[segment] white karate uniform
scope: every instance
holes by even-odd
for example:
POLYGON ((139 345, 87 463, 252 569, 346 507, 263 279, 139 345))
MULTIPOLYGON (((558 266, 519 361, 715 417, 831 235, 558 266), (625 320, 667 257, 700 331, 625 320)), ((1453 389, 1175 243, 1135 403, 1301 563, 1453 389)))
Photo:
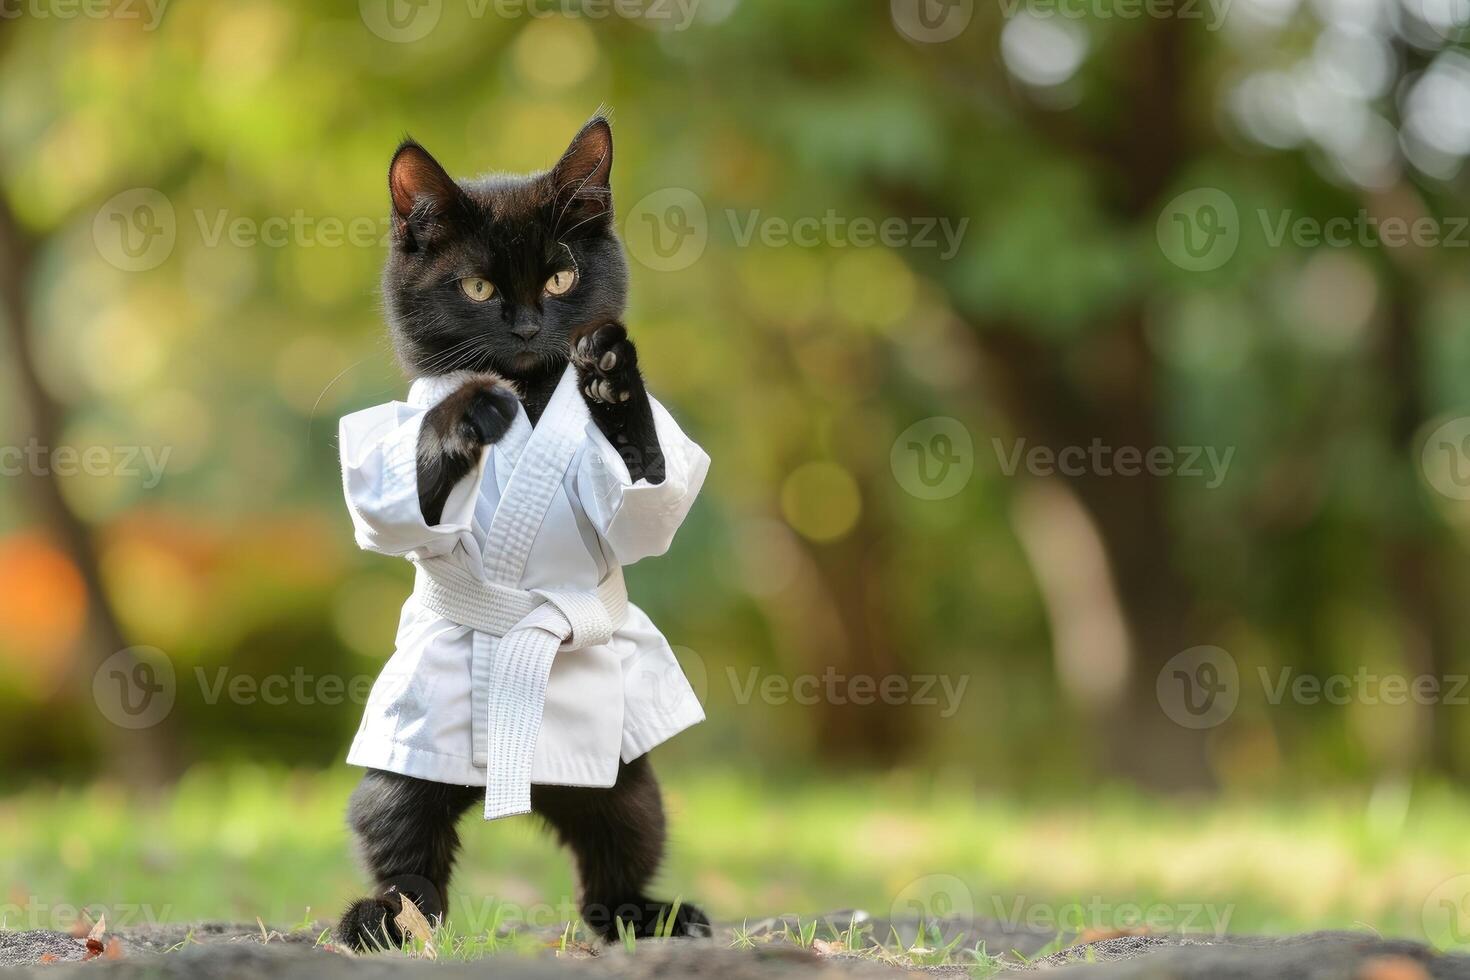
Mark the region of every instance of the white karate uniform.
POLYGON ((347 762, 434 781, 487 787, 486 819, 528 810, 530 783, 606 787, 616 780, 619 759, 630 761, 705 717, 666 640, 640 608, 626 602, 620 567, 666 551, 703 483, 710 460, 657 401, 651 402, 666 471, 663 483, 633 482, 621 456, 591 420, 570 365, 534 429, 523 407, 502 439, 486 450, 477 469, 452 489, 439 524, 426 525, 417 498, 416 446, 424 412, 464 381, 459 375, 415 380, 406 403, 391 402, 343 417, 338 436, 346 499, 360 547, 416 562, 419 580, 402 609, 395 652, 376 682, 347 762))

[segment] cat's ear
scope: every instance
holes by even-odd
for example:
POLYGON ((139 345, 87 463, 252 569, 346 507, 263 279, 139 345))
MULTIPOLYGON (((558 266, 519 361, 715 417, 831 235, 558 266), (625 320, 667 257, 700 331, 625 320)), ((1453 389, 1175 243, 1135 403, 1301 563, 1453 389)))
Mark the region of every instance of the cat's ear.
POLYGON ((611 127, 604 117, 596 116, 579 131, 551 172, 554 196, 557 205, 581 221, 605 215, 611 216, 610 176, 613 153, 611 127))
POLYGON ((388 181, 393 211, 393 223, 395 234, 407 244, 412 245, 411 218, 428 218, 444 214, 459 197, 462 192, 454 181, 425 149, 412 139, 406 139, 397 149, 390 164, 388 181))

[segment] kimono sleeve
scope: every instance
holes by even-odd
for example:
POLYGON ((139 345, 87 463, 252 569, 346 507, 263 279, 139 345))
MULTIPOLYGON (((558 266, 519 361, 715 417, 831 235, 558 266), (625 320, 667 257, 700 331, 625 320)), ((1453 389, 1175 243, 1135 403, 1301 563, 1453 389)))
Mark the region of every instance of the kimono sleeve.
POLYGON ((345 416, 339 424, 339 446, 346 503, 354 525, 356 542, 364 549, 395 556, 432 557, 447 554, 463 534, 470 531, 478 491, 485 467, 485 459, 449 493, 440 523, 430 527, 423 518, 418 499, 417 474, 417 444, 424 411, 396 401, 345 416))
POLYGON ((702 487, 710 461, 703 449, 686 436, 665 408, 650 396, 658 439, 665 463, 665 479, 657 485, 643 479, 633 482, 624 459, 593 422, 587 422, 588 443, 577 470, 577 492, 587 516, 624 566, 665 553, 702 487))

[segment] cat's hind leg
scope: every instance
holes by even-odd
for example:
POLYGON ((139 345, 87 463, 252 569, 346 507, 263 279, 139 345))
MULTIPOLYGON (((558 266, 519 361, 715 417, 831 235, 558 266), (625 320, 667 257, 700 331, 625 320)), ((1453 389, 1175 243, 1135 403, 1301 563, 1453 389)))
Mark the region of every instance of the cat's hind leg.
POLYGON ((353 793, 348 808, 348 822, 354 834, 361 857, 376 886, 375 895, 355 901, 344 911, 337 929, 341 941, 358 949, 398 948, 404 939, 394 920, 402 908, 401 899, 406 894, 431 922, 445 913, 448 902, 448 884, 459 845, 456 822, 483 793, 480 789, 432 782, 378 770, 369 770, 353 793))
POLYGON ((532 786, 532 808, 554 829, 561 841, 571 849, 578 871, 581 915, 588 926, 608 941, 618 938, 617 920, 621 920, 625 929, 639 937, 653 936, 659 924, 674 916, 668 932, 676 936, 710 936, 709 918, 696 906, 683 901, 675 911, 671 903, 648 897, 647 889, 662 859, 667 831, 659 787, 646 756, 621 765, 615 786, 608 788, 532 786))

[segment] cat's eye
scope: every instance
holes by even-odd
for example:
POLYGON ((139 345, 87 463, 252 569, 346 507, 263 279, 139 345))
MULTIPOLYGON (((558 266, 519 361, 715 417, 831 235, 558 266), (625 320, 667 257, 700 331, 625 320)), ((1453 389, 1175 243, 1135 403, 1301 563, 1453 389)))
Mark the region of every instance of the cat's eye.
POLYGON ((494 286, 486 279, 479 277, 466 277, 459 280, 459 286, 462 293, 473 302, 480 303, 487 301, 494 295, 494 286))
POLYGON ((567 270, 554 273, 545 283, 544 290, 548 295, 559 296, 568 292, 575 283, 576 277, 573 271, 567 270))

